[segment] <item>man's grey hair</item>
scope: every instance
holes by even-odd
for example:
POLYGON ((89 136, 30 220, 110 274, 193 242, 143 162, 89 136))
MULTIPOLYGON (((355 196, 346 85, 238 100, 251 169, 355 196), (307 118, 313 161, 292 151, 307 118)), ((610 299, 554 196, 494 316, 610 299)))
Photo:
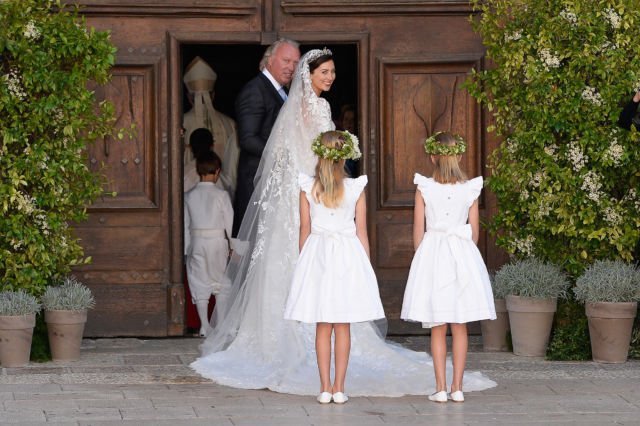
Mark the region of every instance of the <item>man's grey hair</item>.
POLYGON ((299 43, 293 40, 285 38, 279 38, 267 48, 260 62, 259 67, 260 71, 264 70, 271 56, 273 56, 279 47, 284 44, 289 44, 299 50, 299 43))

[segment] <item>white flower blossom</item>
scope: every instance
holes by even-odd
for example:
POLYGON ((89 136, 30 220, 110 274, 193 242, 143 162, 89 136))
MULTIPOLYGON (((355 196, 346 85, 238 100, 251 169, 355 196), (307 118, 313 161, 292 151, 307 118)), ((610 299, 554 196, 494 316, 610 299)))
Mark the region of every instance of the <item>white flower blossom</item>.
POLYGON ((558 148, 556 144, 555 143, 544 147, 544 152, 548 155, 552 157, 554 157, 556 153, 558 148))
POLYGON ((5 81, 9 91, 12 96, 20 100, 24 100, 26 97, 26 93, 22 85, 22 79, 17 68, 12 67, 8 74, 4 74, 3 78, 5 81))
POLYGON ((13 249, 15 250, 19 250, 23 245, 22 241, 13 239, 11 239, 10 243, 13 249))
POLYGON ((525 189, 523 189, 520 194, 520 199, 524 201, 528 200, 530 195, 528 191, 525 189))
POLYGON ((600 51, 612 50, 616 50, 617 49, 617 45, 614 43, 609 42, 608 40, 604 42, 603 43, 600 47, 600 51))
POLYGON ((516 41, 521 39, 522 35, 522 31, 521 30, 517 30, 510 34, 505 34, 505 41, 516 41))
POLYGON ((544 217, 548 216, 551 210, 551 205, 544 203, 540 203, 538 213, 539 217, 544 217))
POLYGON ((516 141, 513 139, 510 138, 505 141, 505 143, 506 149, 509 154, 514 155, 517 151, 517 141, 516 141))
POLYGON ((621 17, 613 8, 609 8, 604 10, 606 18, 614 29, 616 29, 620 28, 621 24, 621 17))
POLYGON ((586 86, 581 95, 583 99, 588 101, 598 106, 602 105, 602 98, 595 88, 588 86, 586 86))
POLYGON ((542 181, 546 179, 546 174, 547 173, 538 171, 534 174, 529 183, 530 186, 534 188, 538 188, 542 182, 542 181))
POLYGON ((618 143, 617 138, 613 138, 612 142, 607 150, 604 154, 604 159, 612 161, 615 166, 617 166, 620 164, 622 157, 624 153, 624 147, 618 143))
POLYGON ((569 148, 567 154, 569 160, 572 164, 573 171, 579 172, 586 164, 587 159, 582 150, 576 141, 572 141, 569 145, 569 148))
POLYGON ((601 197, 600 190, 602 186, 601 180, 599 175, 594 171, 590 170, 584 175, 582 184, 581 189, 587 193, 587 198, 595 202, 599 202, 601 197))
POLYGON ((558 68, 560 65, 560 60, 556 54, 552 54, 550 49, 545 48, 539 51, 539 56, 542 61, 544 65, 546 70, 548 70, 551 68, 558 68))
POLYGON ((18 209, 26 214, 31 214, 35 210, 36 204, 35 199, 29 195, 21 192, 17 192, 15 198, 15 203, 18 209))
POLYGON ((640 210, 640 199, 639 199, 635 188, 630 188, 625 196, 623 197, 622 201, 630 202, 633 203, 636 210, 640 210))
POLYGON ((28 39, 29 40, 34 41, 40 38, 41 34, 40 30, 35 25, 34 21, 29 21, 26 25, 24 30, 23 33, 24 37, 28 39))
POLYGON ((531 255, 533 251, 533 244, 535 241, 535 236, 530 235, 523 239, 515 239, 513 242, 513 247, 515 251, 520 253, 524 255, 531 255))
POLYGON ((619 226, 622 222, 622 217, 614 208, 610 207, 606 207, 603 211, 603 216, 606 222, 607 221, 610 225, 614 226, 619 226))
POLYGON ((577 24, 577 17, 575 13, 565 10, 563 10, 558 14, 574 26, 577 24))

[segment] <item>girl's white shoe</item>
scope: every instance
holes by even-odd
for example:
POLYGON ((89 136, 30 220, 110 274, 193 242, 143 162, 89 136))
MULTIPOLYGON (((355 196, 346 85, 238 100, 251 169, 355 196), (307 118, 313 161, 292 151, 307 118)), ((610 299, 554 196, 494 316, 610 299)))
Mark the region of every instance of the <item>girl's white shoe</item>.
POLYGON ((327 404, 331 402, 332 398, 332 394, 329 392, 324 391, 319 394, 317 398, 317 401, 322 404, 327 404))
POLYGON ((451 392, 450 397, 451 400, 455 402, 464 402, 464 395, 462 391, 458 390, 458 391, 451 392))
POLYGON ((347 402, 349 400, 348 399, 347 395, 342 392, 337 392, 333 394, 333 401, 338 404, 342 404, 347 402))
POLYGON ((434 402, 445 403, 447 402, 447 391, 443 390, 430 395, 428 397, 429 400, 434 402))

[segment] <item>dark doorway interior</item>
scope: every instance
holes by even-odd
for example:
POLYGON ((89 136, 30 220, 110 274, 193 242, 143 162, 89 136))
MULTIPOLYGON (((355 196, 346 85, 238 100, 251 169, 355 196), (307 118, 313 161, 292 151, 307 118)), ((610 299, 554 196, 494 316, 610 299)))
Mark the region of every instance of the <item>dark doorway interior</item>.
MULTIPOLYGON (((260 45, 202 44, 183 44, 181 48, 181 64, 182 112, 189 111, 191 107, 182 79, 186 67, 197 55, 210 65, 217 74, 213 104, 214 108, 235 120, 234 102, 237 95, 245 83, 251 79, 259 72, 258 65, 267 46, 260 45)), ((340 119, 345 105, 351 106, 353 113, 353 123, 351 131, 357 134, 358 88, 358 57, 356 44, 314 45, 301 45, 302 55, 310 49, 327 47, 332 50, 336 67, 337 77, 330 92, 322 94, 329 102, 332 109, 332 116, 338 129, 342 129, 340 119)), ((200 327, 200 322, 194 305, 193 305, 184 272, 185 302, 185 326, 187 334, 195 334, 200 327)), ((358 174, 359 166, 355 163, 351 165, 350 173, 358 174)), ((213 297, 210 306, 210 311, 215 302, 213 297)))
MULTIPOLYGON (((259 62, 267 46, 257 45, 188 44, 182 46, 182 71, 198 55, 205 61, 217 72, 217 79, 215 89, 214 108, 219 111, 235 119, 234 104, 235 97, 245 83, 257 74, 259 62)), ((327 47, 332 50, 335 60, 337 77, 330 92, 323 94, 330 103, 334 120, 338 119, 342 106, 347 104, 354 105, 357 112, 358 87, 357 82, 357 46, 353 44, 318 45, 305 44, 300 46, 303 54, 310 49, 327 47)), ((191 109, 183 87, 183 112, 191 109)))

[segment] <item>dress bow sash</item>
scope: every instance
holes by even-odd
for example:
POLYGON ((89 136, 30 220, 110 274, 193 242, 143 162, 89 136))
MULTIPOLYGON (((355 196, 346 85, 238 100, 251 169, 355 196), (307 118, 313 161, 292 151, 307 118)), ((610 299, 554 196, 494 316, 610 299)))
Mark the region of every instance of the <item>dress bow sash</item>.
MULTIPOLYGON (((461 295, 470 281, 468 268, 464 260, 463 244, 467 241, 472 241, 472 229, 469 223, 464 225, 450 226, 451 227, 439 226, 427 227, 426 233, 434 233, 441 234, 440 245, 437 247, 438 253, 445 249, 442 245, 448 246, 455 266, 455 276, 450 279, 444 279, 439 283, 438 288, 443 288, 450 285, 451 281, 457 281, 459 287, 457 292, 461 295)), ((446 277, 451 275, 451 271, 446 271, 443 273, 439 270, 443 265, 437 261, 436 266, 436 277, 446 277)))
MULTIPOLYGON (((320 264, 324 265, 328 273, 334 274, 338 271, 349 271, 348 258, 343 255, 336 255, 336 250, 339 254, 345 250, 344 240, 352 238, 356 236, 356 231, 355 226, 339 229, 329 229, 316 225, 312 225, 312 230, 311 234, 319 236, 323 240, 322 245, 324 250, 318 250, 316 259, 320 264)), ((342 276, 334 275, 334 279, 343 280, 348 278, 342 276)))
POLYGON ((318 225, 312 225, 311 233, 317 235, 325 237, 334 239, 338 239, 341 237, 351 237, 356 236, 356 231, 355 227, 351 227, 340 229, 335 230, 331 229, 328 229, 318 225))

